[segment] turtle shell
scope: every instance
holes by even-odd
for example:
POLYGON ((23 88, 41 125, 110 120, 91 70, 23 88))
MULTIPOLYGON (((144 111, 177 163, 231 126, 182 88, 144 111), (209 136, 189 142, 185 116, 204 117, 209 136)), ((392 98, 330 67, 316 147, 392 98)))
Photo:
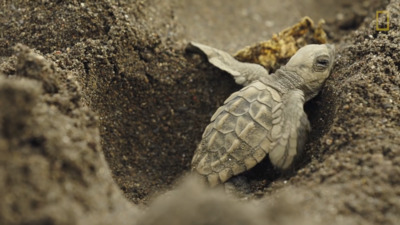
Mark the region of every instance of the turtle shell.
POLYGON ((269 152, 272 144, 273 137, 272 131, 277 129, 273 127, 280 122, 274 120, 274 114, 281 113, 279 107, 281 103, 280 93, 273 88, 266 85, 260 81, 256 81, 245 87, 237 92, 233 93, 214 114, 211 119, 211 123, 207 126, 203 134, 202 139, 195 152, 192 162, 192 170, 206 177, 209 184, 213 186, 226 181, 233 176, 241 173, 252 168, 258 163, 262 161, 269 152))

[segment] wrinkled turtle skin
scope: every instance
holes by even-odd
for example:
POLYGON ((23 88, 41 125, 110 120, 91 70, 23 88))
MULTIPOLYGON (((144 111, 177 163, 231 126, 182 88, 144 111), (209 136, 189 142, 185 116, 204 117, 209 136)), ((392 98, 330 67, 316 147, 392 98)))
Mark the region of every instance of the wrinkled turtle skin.
POLYGON ((263 160, 267 155, 274 166, 284 170, 291 166, 296 156, 302 152, 310 127, 309 122, 303 108, 305 102, 317 95, 331 71, 335 56, 334 46, 325 44, 319 45, 308 45, 298 50, 286 65, 277 70, 274 74, 270 74, 261 66, 257 64, 239 62, 226 52, 204 45, 193 42, 189 44, 188 49, 205 54, 211 64, 231 74, 237 83, 245 87, 233 93, 213 115, 209 124, 202 135, 202 139, 195 152, 192 161, 192 171, 205 177, 210 186, 215 186, 226 181, 232 177, 250 169, 263 160))

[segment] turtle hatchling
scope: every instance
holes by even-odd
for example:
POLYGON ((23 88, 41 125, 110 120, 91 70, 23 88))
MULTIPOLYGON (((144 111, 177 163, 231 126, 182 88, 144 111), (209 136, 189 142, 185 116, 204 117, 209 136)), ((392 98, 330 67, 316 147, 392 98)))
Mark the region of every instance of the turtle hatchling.
POLYGON ((245 86, 240 90, 231 94, 213 115, 203 134, 202 139, 195 152, 192 161, 192 171, 205 177, 210 186, 215 186, 226 181, 232 177, 250 169, 263 160, 267 155, 274 167, 283 170, 288 169, 292 164, 294 160, 303 150, 310 127, 307 116, 303 109, 304 103, 317 95, 331 71, 335 55, 334 45, 325 44, 313 44, 302 47, 290 59, 286 65, 277 70, 271 75, 261 65, 238 61, 229 54, 223 51, 201 44, 192 42, 188 46, 189 50, 196 51, 206 55, 210 63, 218 68, 231 74, 237 84, 245 86))

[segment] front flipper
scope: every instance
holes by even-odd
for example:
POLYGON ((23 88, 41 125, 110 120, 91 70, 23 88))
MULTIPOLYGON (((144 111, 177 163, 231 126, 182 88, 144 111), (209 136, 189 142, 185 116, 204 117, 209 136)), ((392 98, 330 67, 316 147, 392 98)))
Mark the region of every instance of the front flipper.
POLYGON ((304 93, 300 90, 297 89, 290 91, 283 97, 282 102, 272 109, 272 122, 273 126, 271 130, 271 136, 274 141, 272 144, 269 156, 271 163, 275 166, 282 169, 287 169, 292 163, 296 155, 300 154, 304 147, 308 133, 311 130, 309 122, 303 108, 305 100, 304 97, 304 93))
POLYGON ((222 70, 227 72, 233 76, 237 84, 245 86, 256 80, 264 76, 268 76, 268 71, 260 65, 251 63, 247 63, 238 61, 234 58, 228 53, 205 45, 194 42, 190 42, 187 49, 205 54, 207 57, 209 62, 218 68, 222 70))

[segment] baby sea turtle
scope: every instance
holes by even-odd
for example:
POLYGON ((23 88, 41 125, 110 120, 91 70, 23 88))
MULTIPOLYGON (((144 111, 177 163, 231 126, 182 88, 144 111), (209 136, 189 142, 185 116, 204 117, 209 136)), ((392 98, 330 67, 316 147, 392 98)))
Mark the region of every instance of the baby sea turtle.
POLYGON ((211 122, 206 128, 203 134, 202 139, 195 152, 192 161, 192 170, 204 176, 208 182, 212 186, 222 183, 234 176, 251 169, 268 155, 271 162, 274 166, 283 170, 290 167, 296 155, 301 153, 306 141, 307 134, 310 130, 309 122, 303 108, 304 103, 315 96, 319 91, 330 73, 333 64, 335 51, 333 45, 324 44, 318 45, 314 44, 303 47, 283 66, 270 76, 265 68, 258 64, 239 62, 226 52, 204 45, 192 42, 188 48, 206 55, 210 63, 233 76, 237 84, 246 86, 227 98, 222 106, 218 108, 212 117, 211 122))

